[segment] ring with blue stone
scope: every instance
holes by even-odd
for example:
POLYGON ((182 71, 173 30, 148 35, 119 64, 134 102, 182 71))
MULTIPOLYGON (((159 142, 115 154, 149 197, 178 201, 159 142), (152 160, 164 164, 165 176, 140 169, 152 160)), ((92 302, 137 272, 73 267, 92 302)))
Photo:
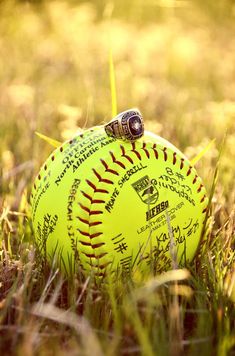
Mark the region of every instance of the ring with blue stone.
POLYGON ((138 139, 143 136, 144 132, 144 125, 143 118, 139 110, 137 109, 129 109, 119 114, 111 120, 108 124, 104 125, 104 128, 107 135, 114 138, 126 140, 130 141, 134 141, 138 139))

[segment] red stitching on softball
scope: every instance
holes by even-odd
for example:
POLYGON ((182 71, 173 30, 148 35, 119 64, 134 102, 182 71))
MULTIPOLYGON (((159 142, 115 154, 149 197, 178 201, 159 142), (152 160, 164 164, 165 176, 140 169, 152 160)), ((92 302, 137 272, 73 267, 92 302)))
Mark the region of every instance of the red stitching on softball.
POLYGON ((154 143, 152 148, 154 152, 156 160, 157 158, 158 160, 159 154, 158 156, 158 151, 156 149, 157 145, 155 144, 154 143))
POLYGON ((97 199, 93 200, 92 197, 83 191, 80 192, 84 195, 83 196, 87 198, 90 202, 95 204, 95 203, 99 204, 100 203, 105 203, 105 201, 103 200, 99 200, 97 199))
POLYGON ((97 188, 94 183, 93 183, 88 180, 86 180, 87 184, 95 191, 93 192, 102 193, 108 194, 109 192, 107 190, 103 189, 97 189, 97 188))
POLYGON ((197 191, 198 193, 201 192, 201 191, 203 187, 203 185, 201 183, 197 191))
POLYGON ((51 155, 51 159, 53 162, 55 158, 54 154, 52 157, 51 155))
POLYGON ((63 147, 61 145, 60 149, 60 152, 63 152, 63 147))
POLYGON ((100 204, 105 203, 105 201, 100 199, 95 199, 93 200, 92 198, 92 202, 91 200, 92 204, 100 204))
MULTIPOLYGON (((99 260, 97 265, 96 263, 95 265, 94 261, 89 260, 88 262, 87 260, 87 264, 93 268, 95 268, 98 270, 94 271, 94 274, 99 276, 99 271, 100 269, 104 269, 105 268, 107 264, 112 263, 110 262, 106 263, 100 266, 99 264, 99 260), (105 267, 102 267, 103 266, 105 267)), ((102 275, 104 274, 102 271, 102 275)))
POLYGON ((85 211, 90 214, 90 209, 89 208, 85 206, 80 203, 79 202, 80 207, 85 211))
POLYGON ((182 158, 181 159, 180 169, 182 170, 184 166, 184 162, 185 160, 186 159, 182 158))
POLYGON ((97 221, 89 223, 89 225, 90 227, 95 226, 102 224, 102 222, 100 221, 97 221))
POLYGON ((167 161, 168 157, 167 156, 167 147, 164 147, 163 149, 164 157, 164 161, 167 161))
POLYGON ((85 246, 90 246, 91 247, 92 246, 91 242, 87 242, 79 240, 78 242, 85 246))
POLYGON ((78 216, 76 217, 82 222, 88 225, 90 225, 88 220, 82 218, 78 216))
POLYGON ((92 169, 97 178, 98 178, 99 182, 101 182, 109 184, 114 184, 114 182, 108 179, 103 179, 99 173, 93 168, 94 169, 92 169))
POLYGON ((40 181, 41 179, 41 175, 39 173, 38 178, 40 181))
POLYGON ((102 233, 104 232, 96 232, 95 234, 91 234, 90 237, 90 239, 94 239, 94 238, 99 236, 104 234, 102 233))
POLYGON ((103 242, 100 243, 92 245, 92 248, 95 249, 96 249, 106 244, 103 242))
POLYGON ((96 226, 102 224, 102 222, 101 221, 89 222, 89 221, 78 216, 76 217, 82 222, 90 226, 96 226))
POLYGON ((149 152, 146 148, 146 143, 143 143, 143 145, 141 149, 143 149, 148 159, 149 157, 150 159, 150 155, 149 152))
POLYGON ((89 215, 96 215, 103 214, 103 211, 93 210, 95 211, 90 211, 89 215))
POLYGON ((90 236, 89 232, 85 232, 79 229, 77 229, 80 233, 81 234, 84 236, 86 236, 90 237, 90 236))
POLYGON ((132 147, 132 150, 131 151, 135 153, 138 159, 141 160, 142 159, 140 154, 136 149, 136 147, 135 142, 133 142, 131 143, 132 147))
POLYGON ((82 231, 84 230, 76 229, 84 236, 86 236, 90 238, 91 239, 92 239, 99 236, 103 234, 103 232, 99 232, 92 234, 91 234, 88 232, 82 231))
POLYGON ((95 211, 90 210, 89 208, 85 206, 80 203, 78 203, 80 207, 90 215, 96 215, 103 214, 103 211, 93 210, 95 211))
POLYGON ((105 168, 105 171, 119 176, 119 173, 115 170, 111 170, 113 169, 108 168, 108 164, 102 159, 100 159, 101 162, 105 168))
MULTIPOLYGON (((113 262, 110 261, 106 263, 104 263, 103 265, 99 265, 96 267, 100 270, 104 269, 113 262)), ((105 275, 103 272, 102 275, 105 275)))
POLYGON ((191 173, 191 171, 193 167, 191 166, 190 166, 186 174, 188 177, 191 173))
POLYGON ((199 175, 195 175, 195 177, 192 183, 195 184, 197 180, 198 176, 199 175))
POLYGON ((206 200, 206 195, 204 195, 200 201, 201 203, 204 202, 205 198, 206 200))
POLYGON ((130 163, 134 164, 134 162, 130 156, 126 154, 124 146, 120 145, 120 146, 122 153, 122 157, 125 157, 130 163))
POLYGON ((113 152, 111 151, 109 152, 112 158, 113 163, 116 163, 117 164, 124 169, 126 168, 124 164, 116 159, 113 152))
POLYGON ((177 153, 175 151, 173 154, 173 165, 175 165, 177 160, 176 157, 177 153))
POLYGON ((47 165, 45 163, 44 168, 45 172, 47 169, 47 165))
POLYGON ((85 246, 89 246, 93 248, 94 249, 96 249, 106 244, 103 242, 96 244, 92 245, 91 242, 80 241, 78 242, 85 246))
POLYGON ((107 252, 101 253, 101 254, 97 256, 94 254, 89 254, 82 251, 80 251, 88 257, 88 258, 92 258, 99 259, 105 256, 106 254, 107 256, 107 252))
POLYGON ((83 191, 80 192, 84 195, 83 196, 90 200, 91 203, 92 201, 92 197, 83 191))
POLYGON ((202 212, 202 213, 206 213, 207 211, 207 206, 202 212))

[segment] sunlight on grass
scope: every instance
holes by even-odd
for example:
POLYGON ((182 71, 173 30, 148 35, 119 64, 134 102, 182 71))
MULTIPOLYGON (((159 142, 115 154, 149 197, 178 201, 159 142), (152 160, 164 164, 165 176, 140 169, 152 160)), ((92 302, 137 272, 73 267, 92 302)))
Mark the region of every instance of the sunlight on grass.
POLYGON ((234 327, 235 313, 235 223, 234 219, 235 103, 234 65, 235 61, 235 10, 233 1, 152 1, 121 0, 117 2, 83 1, 7 1, 1 2, 0 45, 1 54, 0 63, 1 108, 0 117, 0 354, 35 355, 93 354, 98 355, 196 355, 201 352, 205 355, 227 355, 235 351, 234 327), (52 150, 89 127, 106 123, 119 112, 137 106, 143 114, 145 127, 173 143, 189 158, 203 180, 210 196, 210 207, 200 250, 194 261, 181 269, 143 276, 138 269, 129 276, 120 276, 110 283, 96 282, 92 275, 86 280, 82 273, 66 278, 60 273, 55 264, 51 266, 35 247, 30 217, 29 197, 34 176, 52 150))

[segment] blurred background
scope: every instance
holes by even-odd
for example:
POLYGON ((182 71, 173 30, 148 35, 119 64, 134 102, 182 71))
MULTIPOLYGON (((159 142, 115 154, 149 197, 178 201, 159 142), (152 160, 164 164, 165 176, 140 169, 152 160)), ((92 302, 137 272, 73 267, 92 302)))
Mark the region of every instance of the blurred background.
POLYGON ((221 204, 234 201, 235 121, 235 5, 233 0, 207 0, 201 1, 177 0, 59 1, 1 1, 0 6, 0 206, 8 204, 17 210, 23 192, 29 193, 34 176, 53 148, 35 135, 35 130, 60 141, 73 137, 78 129, 104 123, 112 117, 110 84, 109 79, 109 51, 112 50, 116 81, 118 112, 137 106, 143 114, 147 128, 170 141, 190 158, 196 156, 212 139, 216 139, 215 144, 196 166, 209 190, 219 151, 223 141, 223 153, 220 162, 220 174, 217 186, 217 199, 221 204))

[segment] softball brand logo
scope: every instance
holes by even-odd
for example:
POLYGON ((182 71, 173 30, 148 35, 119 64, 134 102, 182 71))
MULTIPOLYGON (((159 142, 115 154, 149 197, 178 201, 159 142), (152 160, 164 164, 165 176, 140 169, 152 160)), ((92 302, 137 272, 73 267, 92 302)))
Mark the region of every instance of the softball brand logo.
POLYGON ((135 190, 139 196, 142 201, 147 204, 154 204, 157 202, 159 195, 159 193, 156 187, 157 182, 156 181, 155 179, 150 179, 148 175, 146 175, 140 179, 134 183, 133 182, 132 186, 135 190))
POLYGON ((168 201, 164 201, 153 207, 153 208, 146 212, 146 221, 147 221, 153 218, 161 213, 169 207, 169 201, 167 200, 168 201))

